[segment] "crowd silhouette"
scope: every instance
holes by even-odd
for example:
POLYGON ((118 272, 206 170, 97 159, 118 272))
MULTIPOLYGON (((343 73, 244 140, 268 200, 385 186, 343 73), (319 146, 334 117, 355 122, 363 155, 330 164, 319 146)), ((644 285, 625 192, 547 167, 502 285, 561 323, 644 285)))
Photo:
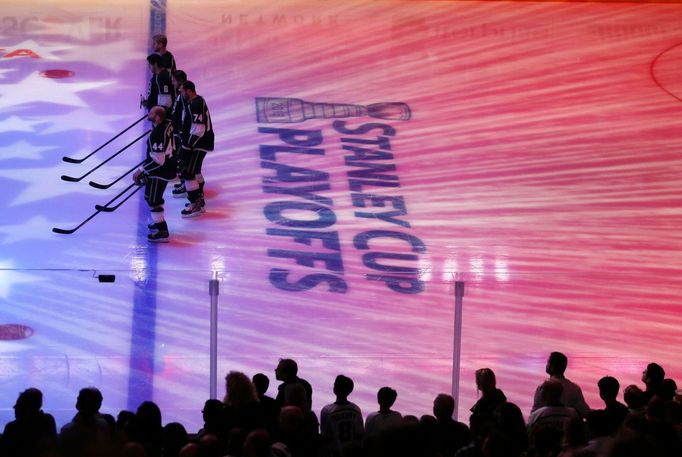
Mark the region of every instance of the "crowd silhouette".
POLYGON ((545 367, 549 378, 537 388, 532 409, 526 421, 523 413, 497 386, 495 374, 489 367, 476 370, 475 379, 480 398, 471 408, 468 424, 454 420, 455 399, 444 392, 435 396, 431 413, 417 417, 392 410, 399 393, 387 385, 377 392, 378 409, 364 418, 360 408, 351 401, 355 381, 341 374, 337 376, 332 387, 337 400, 321 409, 319 418, 311 408, 313 389, 309 382, 299 377, 297 363, 291 359, 281 359, 274 371, 279 382, 276 398, 266 396, 270 379, 261 372, 250 378, 245 373, 230 371, 225 378, 226 395, 223 400, 207 400, 202 410, 204 425, 196 434, 190 434, 181 423, 174 422, 163 425, 161 409, 152 401, 143 401, 135 411, 120 411, 116 417, 99 412, 104 397, 96 387, 85 387, 78 393, 75 417, 58 431, 53 417, 42 410, 42 392, 31 387, 19 394, 14 407, 16 419, 6 425, 0 440, 0 457, 382 457, 677 457, 682 456, 682 396, 674 380, 666 378, 664 369, 656 363, 648 364, 642 374, 643 389, 635 385, 627 386, 623 393, 624 404, 618 401, 620 386, 616 377, 604 376, 597 384, 603 404, 601 408, 590 408, 585 401, 580 387, 565 377, 568 360, 564 354, 552 352, 545 367))

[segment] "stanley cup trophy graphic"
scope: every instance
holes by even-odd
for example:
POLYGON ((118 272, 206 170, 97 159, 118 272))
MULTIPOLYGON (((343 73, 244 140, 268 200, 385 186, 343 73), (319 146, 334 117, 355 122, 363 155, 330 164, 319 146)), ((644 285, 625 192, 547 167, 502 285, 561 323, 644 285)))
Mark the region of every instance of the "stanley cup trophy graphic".
POLYGON ((302 122, 309 119, 359 117, 366 116, 387 120, 408 120, 412 117, 409 106, 403 102, 393 103, 377 103, 366 106, 349 104, 314 103, 294 98, 262 97, 257 97, 256 101, 258 122, 265 123, 289 123, 302 122))

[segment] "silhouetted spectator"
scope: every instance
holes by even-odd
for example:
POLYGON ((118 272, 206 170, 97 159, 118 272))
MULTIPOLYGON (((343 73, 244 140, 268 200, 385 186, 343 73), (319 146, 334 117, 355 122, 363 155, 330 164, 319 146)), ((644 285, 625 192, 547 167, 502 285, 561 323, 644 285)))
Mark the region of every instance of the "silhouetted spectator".
POLYGON ((242 457, 244 454, 244 444, 247 434, 246 430, 239 428, 233 428, 229 433, 227 437, 227 444, 226 457, 242 457))
POLYGON ((271 439, 270 435, 264 429, 258 429, 249 433, 245 439, 244 448, 244 457, 267 457, 270 455, 271 439))
POLYGON ((312 387, 309 382, 304 379, 298 377, 298 365, 293 359, 281 359, 280 360, 275 370, 276 379, 282 383, 278 386, 278 393, 276 397, 276 400, 280 409, 284 404, 284 390, 287 385, 294 383, 302 384, 306 391, 308 403, 312 406, 312 387))
MULTIPOLYGON (((568 362, 567 356, 559 352, 552 352, 548 358, 546 366, 546 373, 550 376, 550 380, 554 380, 561 383, 562 387, 562 395, 560 400, 563 405, 575 409, 581 417, 585 417, 590 408, 585 401, 581 388, 576 384, 565 377, 564 375, 568 362)), ((535 390, 534 403, 531 412, 535 411, 542 406, 547 406, 543 401, 542 385, 535 390)))
POLYGON ((101 393, 97 388, 89 387, 80 390, 76 404, 77 413, 71 421, 62 427, 59 439, 60 452, 63 456, 76 457, 107 456, 113 454, 113 444, 110 438, 112 434, 108 424, 99 413, 103 398, 101 393))
POLYGON ((673 379, 667 378, 662 381, 662 382, 660 387, 658 393, 659 398, 666 402, 673 401, 674 397, 677 390, 677 384, 673 379))
POLYGON ((587 426, 591 436, 585 449, 599 455, 606 453, 611 447, 613 443, 613 439, 612 434, 614 434, 617 428, 612 419, 606 411, 602 410, 595 410, 589 412, 586 418, 587 426))
POLYGON ((252 381, 255 387, 262 410, 265 423, 266 430, 271 434, 275 431, 278 418, 279 408, 280 408, 275 399, 267 395, 266 395, 270 382, 269 378, 264 373, 258 373, 252 377, 252 381))
POLYGON ((624 390, 623 395, 624 401, 628 408, 630 417, 642 417, 646 412, 646 404, 644 392, 636 385, 629 385, 624 390))
POLYGON ((618 402, 617 397, 620 386, 618 381, 615 377, 607 376, 602 378, 598 381, 598 385, 600 397, 605 403, 605 411, 614 425, 613 432, 622 424, 629 412, 628 408, 625 404, 618 402))
POLYGON ((488 368, 482 368, 475 371, 475 379, 477 388, 481 395, 479 399, 476 403, 470 410, 473 416, 478 416, 478 420, 482 422, 488 421, 492 421, 494 410, 506 401, 506 397, 502 391, 496 387, 496 378, 494 372, 488 368))
POLYGON ((248 432, 264 427, 263 413, 260 405, 254 384, 251 381, 243 372, 231 371, 226 375, 226 395, 224 400, 223 417, 223 423, 224 429, 222 438, 224 439, 232 428, 241 428, 248 432))
MULTIPOLYGON (((311 457, 316 456, 318 452, 319 440, 316 436, 311 436, 309 430, 306 430, 305 418, 305 414, 298 406, 290 405, 282 408, 280 412, 279 423, 277 441, 284 444, 293 457, 311 457)), ((301 387, 299 386, 288 386, 291 387, 301 387)))
POLYGON ((215 435, 206 433, 202 437, 197 440, 198 448, 198 453, 199 457, 223 457, 220 440, 215 435))
MULTIPOLYGON (((311 409, 307 399, 307 394, 304 387, 300 384, 294 383, 285 387, 285 397, 284 406, 295 406, 299 408, 303 415, 303 421, 301 433, 303 440, 307 443, 306 446, 316 449, 320 444, 319 422, 317 417, 311 409)), ((290 450, 294 455, 299 453, 289 445, 290 450)), ((281 427, 282 415, 280 412, 279 424, 281 427)))
POLYGON ((43 398, 41 391, 35 388, 29 388, 19 394, 14 407, 16 420, 7 423, 0 439, 0 456, 7 457, 35 457, 43 455, 56 445, 56 426, 54 418, 41 410, 43 398))
POLYGON ((389 387, 381 387, 377 393, 377 401, 379 405, 379 410, 368 415, 365 422, 365 434, 378 433, 390 427, 400 424, 402 417, 400 413, 391 409, 397 398, 397 392, 393 389, 389 387))
POLYGON ((530 447, 527 455, 530 457, 554 457, 560 452, 562 443, 562 432, 551 426, 545 425, 537 427, 531 438, 530 447))
POLYGON ((187 432, 185 428, 182 424, 175 422, 167 424, 163 427, 163 438, 162 457, 178 457, 181 449, 189 442, 187 432))
POLYGON ((559 457, 576 457, 581 454, 587 443, 586 432, 584 422, 578 418, 572 418, 565 422, 563 447, 562 451, 559 455, 559 457))
POLYGON ((436 418, 438 422, 438 437, 437 448, 443 457, 451 457, 461 448, 467 445, 471 440, 471 433, 468 427, 464 424, 453 419, 455 404, 454 398, 450 395, 442 393, 435 398, 433 404, 433 414, 436 418))
POLYGON ((343 446, 349 443, 361 443, 364 432, 362 413, 358 406, 348 400, 348 396, 352 393, 354 386, 353 380, 343 375, 338 375, 334 381, 333 391, 336 396, 336 401, 323 407, 320 414, 321 432, 325 454, 336 457, 340 456, 343 446))
POLYGON ((649 363, 644 371, 643 370, 641 381, 645 383, 646 388, 644 392, 644 403, 646 404, 653 396, 657 395, 665 376, 665 372, 663 368, 656 363, 649 363))
POLYGON ((222 421, 224 404, 220 400, 214 399, 210 399, 205 401, 202 411, 202 417, 204 424, 202 428, 197 432, 197 436, 200 437, 205 434, 212 434, 218 436, 223 432, 223 425, 222 421))
POLYGON ((528 438, 525 421, 521 410, 516 404, 509 402, 503 402, 497 409, 494 415, 496 428, 503 432, 509 439, 510 447, 510 455, 521 455, 528 449, 528 438))
POLYGON ((133 419, 128 423, 127 432, 129 441, 139 443, 143 445, 149 457, 156 457, 160 455, 163 444, 163 432, 161 411, 156 403, 149 401, 144 401, 139 406, 133 419))
POLYGON ((564 430, 566 421, 575 418, 579 417, 577 411, 573 408, 565 406, 561 403, 562 392, 563 386, 558 380, 548 380, 543 383, 540 389, 543 397, 541 402, 546 405, 539 408, 532 412, 528 420, 528 429, 531 442, 533 442, 533 436, 539 429, 549 427, 555 429, 562 437, 564 430))

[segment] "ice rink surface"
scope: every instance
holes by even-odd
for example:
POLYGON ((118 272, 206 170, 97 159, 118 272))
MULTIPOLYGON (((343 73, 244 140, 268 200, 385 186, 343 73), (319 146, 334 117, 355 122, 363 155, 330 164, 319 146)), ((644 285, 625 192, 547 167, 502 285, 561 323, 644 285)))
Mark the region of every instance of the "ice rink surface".
POLYGON ((461 352, 460 420, 477 397, 473 371, 490 366, 508 398, 528 413, 534 389, 543 380, 546 354, 557 349, 569 355, 568 377, 582 384, 589 404, 600 406, 595 382, 606 374, 616 375, 623 385, 637 383, 647 362, 656 361, 680 381, 682 269, 682 138, 679 121, 682 110, 682 6, 671 4, 347 1, 172 1, 151 20, 148 0, 117 2, 4 2, 0 18, 0 377, 0 426, 12 419, 15 396, 30 385, 43 389, 46 409, 62 424, 70 419, 79 388, 98 385, 105 396, 103 411, 115 413, 151 398, 162 407, 164 422, 179 421, 196 431, 209 384, 209 279, 219 278, 219 395, 224 395, 222 376, 230 370, 267 373, 275 390, 274 368, 280 357, 294 357, 314 389, 314 411, 331 401, 333 377, 342 372, 357 381, 353 398, 366 413, 375 409, 376 390, 386 384, 398 389, 397 410, 418 415, 429 413, 434 395, 451 390, 455 280, 465 281, 461 352), (191 220, 179 217, 185 201, 166 196, 166 213, 173 241, 166 245, 151 245, 145 240, 149 215, 141 191, 112 214, 99 214, 71 236, 52 233, 52 227, 72 228, 129 184, 128 177, 105 191, 87 185, 110 182, 144 158, 140 141, 78 183, 62 181, 60 175, 80 177, 144 132, 149 122, 140 123, 82 164, 63 163, 62 156, 81 158, 142 116, 137 104, 149 78, 146 68, 151 32, 164 27, 177 62, 209 104, 217 143, 205 162, 207 213, 191 220), (116 274, 116 283, 99 283, 93 275, 116 274))

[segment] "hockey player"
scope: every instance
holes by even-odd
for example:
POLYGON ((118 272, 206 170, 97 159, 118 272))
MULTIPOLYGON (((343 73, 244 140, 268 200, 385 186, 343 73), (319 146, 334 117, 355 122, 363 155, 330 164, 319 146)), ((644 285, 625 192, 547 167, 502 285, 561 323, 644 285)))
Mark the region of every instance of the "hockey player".
POLYGON ((147 157, 141 169, 136 170, 133 176, 133 181, 145 184, 145 199, 149 206, 153 223, 148 225, 150 232, 147 237, 150 242, 169 242, 169 236, 168 227, 164 217, 164 206, 163 194, 168 182, 176 178, 176 162, 174 156, 174 146, 173 129, 170 121, 166 117, 166 110, 160 106, 155 106, 149 111, 148 118, 153 124, 153 128, 147 140, 147 157))
POLYGON ((152 75, 149 85, 146 99, 141 100, 141 104, 149 110, 153 107, 158 106, 162 106, 168 110, 171 109, 175 95, 175 89, 172 84, 171 77, 169 71, 161 66, 161 57, 157 54, 151 54, 146 58, 152 75))
POLYGON ((162 59, 161 66, 169 70, 172 75, 176 70, 176 64, 173 54, 166 50, 167 43, 167 39, 166 35, 161 34, 157 34, 152 37, 152 47, 155 53, 157 53, 162 59))
MULTIPOLYGON (((172 74, 171 79, 177 95, 174 101, 171 111, 171 120, 174 132, 176 151, 179 151, 182 145, 182 133, 185 128, 185 101, 183 97, 180 93, 180 88, 185 81, 187 81, 187 76, 185 72, 181 70, 177 70, 172 74)), ((173 197, 180 198, 185 198, 187 195, 183 180, 175 184, 172 193, 173 197)), ((178 177, 181 175, 181 169, 178 168, 178 177)), ((178 161, 178 167, 180 166, 180 161, 178 161)))
POLYGON ((182 144, 179 154, 182 172, 181 177, 184 181, 189 203, 186 208, 181 211, 181 215, 186 218, 199 216, 203 213, 205 204, 203 192, 204 180, 201 172, 202 164, 207 152, 214 150, 214 134, 209 111, 204 99, 196 93, 195 84, 191 81, 187 81, 182 84, 180 92, 185 100, 185 125, 183 129, 182 144))

